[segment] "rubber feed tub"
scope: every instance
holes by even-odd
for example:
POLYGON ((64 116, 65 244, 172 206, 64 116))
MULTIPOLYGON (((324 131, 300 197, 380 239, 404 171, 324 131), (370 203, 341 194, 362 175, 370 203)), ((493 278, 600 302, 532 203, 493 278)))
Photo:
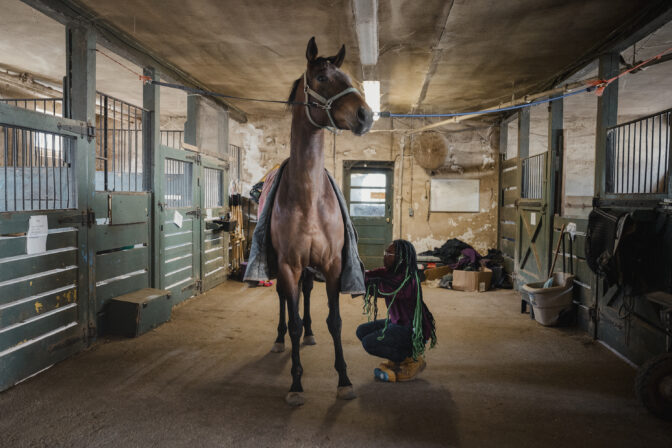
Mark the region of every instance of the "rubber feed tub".
POLYGON ((547 288, 543 287, 545 282, 537 282, 525 284, 522 288, 524 292, 528 294, 529 300, 533 308, 534 317, 537 322, 545 326, 552 326, 557 324, 560 317, 563 312, 571 311, 573 304, 572 297, 573 283, 574 275, 566 273, 553 273, 553 279, 552 286, 547 288))

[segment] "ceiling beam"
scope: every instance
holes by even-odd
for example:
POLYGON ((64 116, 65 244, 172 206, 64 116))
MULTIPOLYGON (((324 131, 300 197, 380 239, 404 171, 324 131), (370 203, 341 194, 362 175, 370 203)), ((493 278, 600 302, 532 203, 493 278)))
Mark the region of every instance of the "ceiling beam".
MULTIPOLYGON (((159 56, 132 37, 118 28, 96 16, 92 11, 72 0, 21 0, 22 2, 65 25, 74 22, 93 28, 97 33, 98 41, 101 45, 142 68, 155 68, 161 76, 173 82, 182 84, 188 87, 204 90, 212 90, 184 70, 159 56)), ((245 112, 224 100, 212 97, 214 102, 228 111, 231 118, 241 123, 247 122, 247 116, 245 112)))
POLYGON ((445 3, 440 27, 439 26, 440 33, 438 36, 436 44, 432 50, 432 55, 418 99, 414 105, 412 106, 411 113, 415 113, 421 106, 425 98, 432 78, 436 71, 441 60, 444 47, 447 36, 445 32, 454 2, 454 0, 452 0, 445 3))

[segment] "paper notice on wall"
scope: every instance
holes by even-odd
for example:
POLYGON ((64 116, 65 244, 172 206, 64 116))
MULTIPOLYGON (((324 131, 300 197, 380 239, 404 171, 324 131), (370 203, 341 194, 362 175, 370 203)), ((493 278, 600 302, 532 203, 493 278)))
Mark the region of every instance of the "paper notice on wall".
POLYGON ((26 236, 26 254, 34 254, 46 252, 46 244, 48 232, 48 223, 46 215, 37 215, 29 217, 29 227, 26 236))
POLYGON ((183 224, 183 216, 176 210, 174 213, 174 223, 180 228, 182 228, 183 224))
POLYGON ((212 209, 206 209, 206 217, 207 219, 211 219, 213 218, 212 209))
POLYGON ((533 211, 530 215, 530 224, 532 225, 536 225, 536 213, 534 212, 533 211))

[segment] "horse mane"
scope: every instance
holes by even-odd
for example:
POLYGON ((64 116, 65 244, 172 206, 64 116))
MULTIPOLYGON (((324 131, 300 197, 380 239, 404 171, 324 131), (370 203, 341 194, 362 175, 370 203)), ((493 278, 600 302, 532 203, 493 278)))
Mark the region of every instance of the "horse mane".
POLYGON ((302 78, 301 77, 294 81, 288 100, 287 109, 292 109, 290 108, 294 105, 292 103, 295 101, 296 95, 298 88, 298 86, 302 78))

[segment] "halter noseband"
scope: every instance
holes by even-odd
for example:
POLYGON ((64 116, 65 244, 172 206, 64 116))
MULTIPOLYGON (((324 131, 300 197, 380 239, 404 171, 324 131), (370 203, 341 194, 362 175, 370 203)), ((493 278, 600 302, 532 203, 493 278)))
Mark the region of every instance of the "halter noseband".
POLYGON ((357 89, 353 87, 346 88, 346 89, 328 99, 326 99, 308 86, 306 74, 305 71, 303 75, 304 81, 304 87, 306 115, 311 124, 320 129, 326 129, 334 134, 338 134, 339 130, 336 125, 330 112, 333 102, 349 93, 360 93, 357 89), (310 112, 310 104, 308 100, 309 95, 322 104, 312 103, 312 104, 325 110, 331 126, 327 125, 323 126, 316 123, 312 118, 310 112))

